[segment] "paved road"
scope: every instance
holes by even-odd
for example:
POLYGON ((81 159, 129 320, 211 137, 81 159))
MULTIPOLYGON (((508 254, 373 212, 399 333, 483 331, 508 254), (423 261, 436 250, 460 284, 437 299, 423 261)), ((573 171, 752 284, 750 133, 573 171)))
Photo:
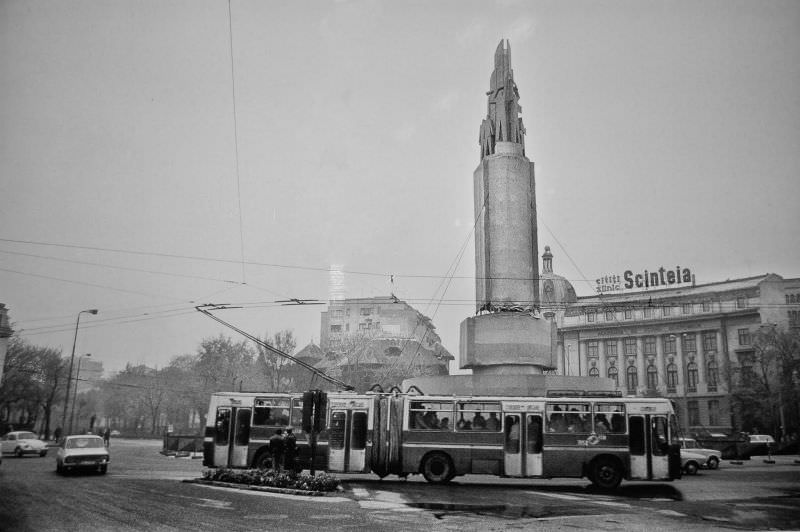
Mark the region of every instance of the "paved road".
POLYGON ((179 482, 201 476, 201 460, 165 458, 158 453, 161 443, 112 439, 112 461, 107 475, 55 475, 55 457, 4 458, 0 471, 0 530, 27 531, 229 530, 233 531, 322 529, 329 530, 544 530, 570 528, 588 530, 663 530, 800 529, 800 466, 794 465, 794 458, 779 457, 777 465, 768 465, 758 458, 737 466, 724 462, 721 470, 709 471, 672 483, 625 483, 620 491, 611 495, 593 490, 586 481, 566 480, 521 481, 478 476, 460 477, 449 486, 433 486, 414 476, 408 481, 344 475, 344 491, 329 497, 301 497, 221 489, 179 482))

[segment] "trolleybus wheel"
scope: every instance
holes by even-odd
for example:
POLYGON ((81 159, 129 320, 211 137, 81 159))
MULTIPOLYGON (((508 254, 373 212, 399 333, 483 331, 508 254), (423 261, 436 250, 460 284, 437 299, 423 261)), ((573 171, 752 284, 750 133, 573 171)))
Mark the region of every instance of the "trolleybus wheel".
POLYGON ((619 463, 613 459, 607 458, 600 458, 595 461, 591 471, 590 480, 598 487, 602 489, 611 490, 619 486, 623 475, 619 463))
POLYGON ((421 469, 424 478, 431 483, 445 483, 451 480, 455 475, 455 468, 449 456, 444 453, 439 452, 435 452, 426 456, 423 460, 421 469))

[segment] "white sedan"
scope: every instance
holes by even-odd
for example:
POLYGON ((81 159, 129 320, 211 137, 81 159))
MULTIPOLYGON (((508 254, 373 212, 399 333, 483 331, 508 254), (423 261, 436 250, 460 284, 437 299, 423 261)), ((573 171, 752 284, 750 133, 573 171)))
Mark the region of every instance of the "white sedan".
POLYGON ((74 435, 65 437, 59 446, 56 461, 56 472, 61 473, 75 469, 90 469, 105 475, 107 469, 107 465, 110 460, 110 456, 102 437, 94 435, 74 435))
POLYGON ((36 436, 33 432, 27 431, 12 431, 0 438, 0 446, 4 454, 13 454, 19 458, 27 454, 32 454, 44 457, 47 453, 47 445, 36 436))

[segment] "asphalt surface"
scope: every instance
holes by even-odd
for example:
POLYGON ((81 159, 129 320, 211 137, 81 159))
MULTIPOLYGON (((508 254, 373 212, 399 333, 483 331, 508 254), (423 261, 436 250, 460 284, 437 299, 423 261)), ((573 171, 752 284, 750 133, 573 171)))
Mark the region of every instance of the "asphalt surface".
POLYGON ((449 486, 430 485, 416 475, 404 481, 391 476, 381 481, 373 475, 341 475, 343 490, 327 497, 307 497, 204 486, 182 482, 202 476, 202 460, 165 457, 159 454, 160 441, 111 440, 112 459, 107 475, 85 474, 56 475, 53 449, 48 457, 4 458, 0 470, 0 530, 18 531, 215 530, 247 531, 262 530, 528 530, 729 530, 800 529, 800 465, 793 464, 796 457, 776 457, 776 464, 766 464, 758 458, 735 465, 724 460, 720 470, 706 472, 671 483, 623 483, 621 490, 610 494, 597 491, 585 480, 516 480, 482 476, 457 477, 449 486))

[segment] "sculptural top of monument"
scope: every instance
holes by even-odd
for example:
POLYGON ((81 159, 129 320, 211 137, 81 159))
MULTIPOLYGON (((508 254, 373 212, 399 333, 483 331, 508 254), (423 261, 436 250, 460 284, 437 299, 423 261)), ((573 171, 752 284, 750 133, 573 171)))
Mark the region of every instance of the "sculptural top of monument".
POLYGON ((518 90, 513 78, 513 71, 511 67, 511 55, 510 44, 503 38, 496 49, 494 60, 494 69, 490 78, 490 90, 486 93, 488 97, 487 106, 487 116, 481 123, 479 135, 479 143, 481 147, 481 160, 484 156, 495 154, 496 142, 508 142, 521 144, 524 153, 524 140, 525 130, 521 116, 521 107, 518 102, 519 98, 518 90))

